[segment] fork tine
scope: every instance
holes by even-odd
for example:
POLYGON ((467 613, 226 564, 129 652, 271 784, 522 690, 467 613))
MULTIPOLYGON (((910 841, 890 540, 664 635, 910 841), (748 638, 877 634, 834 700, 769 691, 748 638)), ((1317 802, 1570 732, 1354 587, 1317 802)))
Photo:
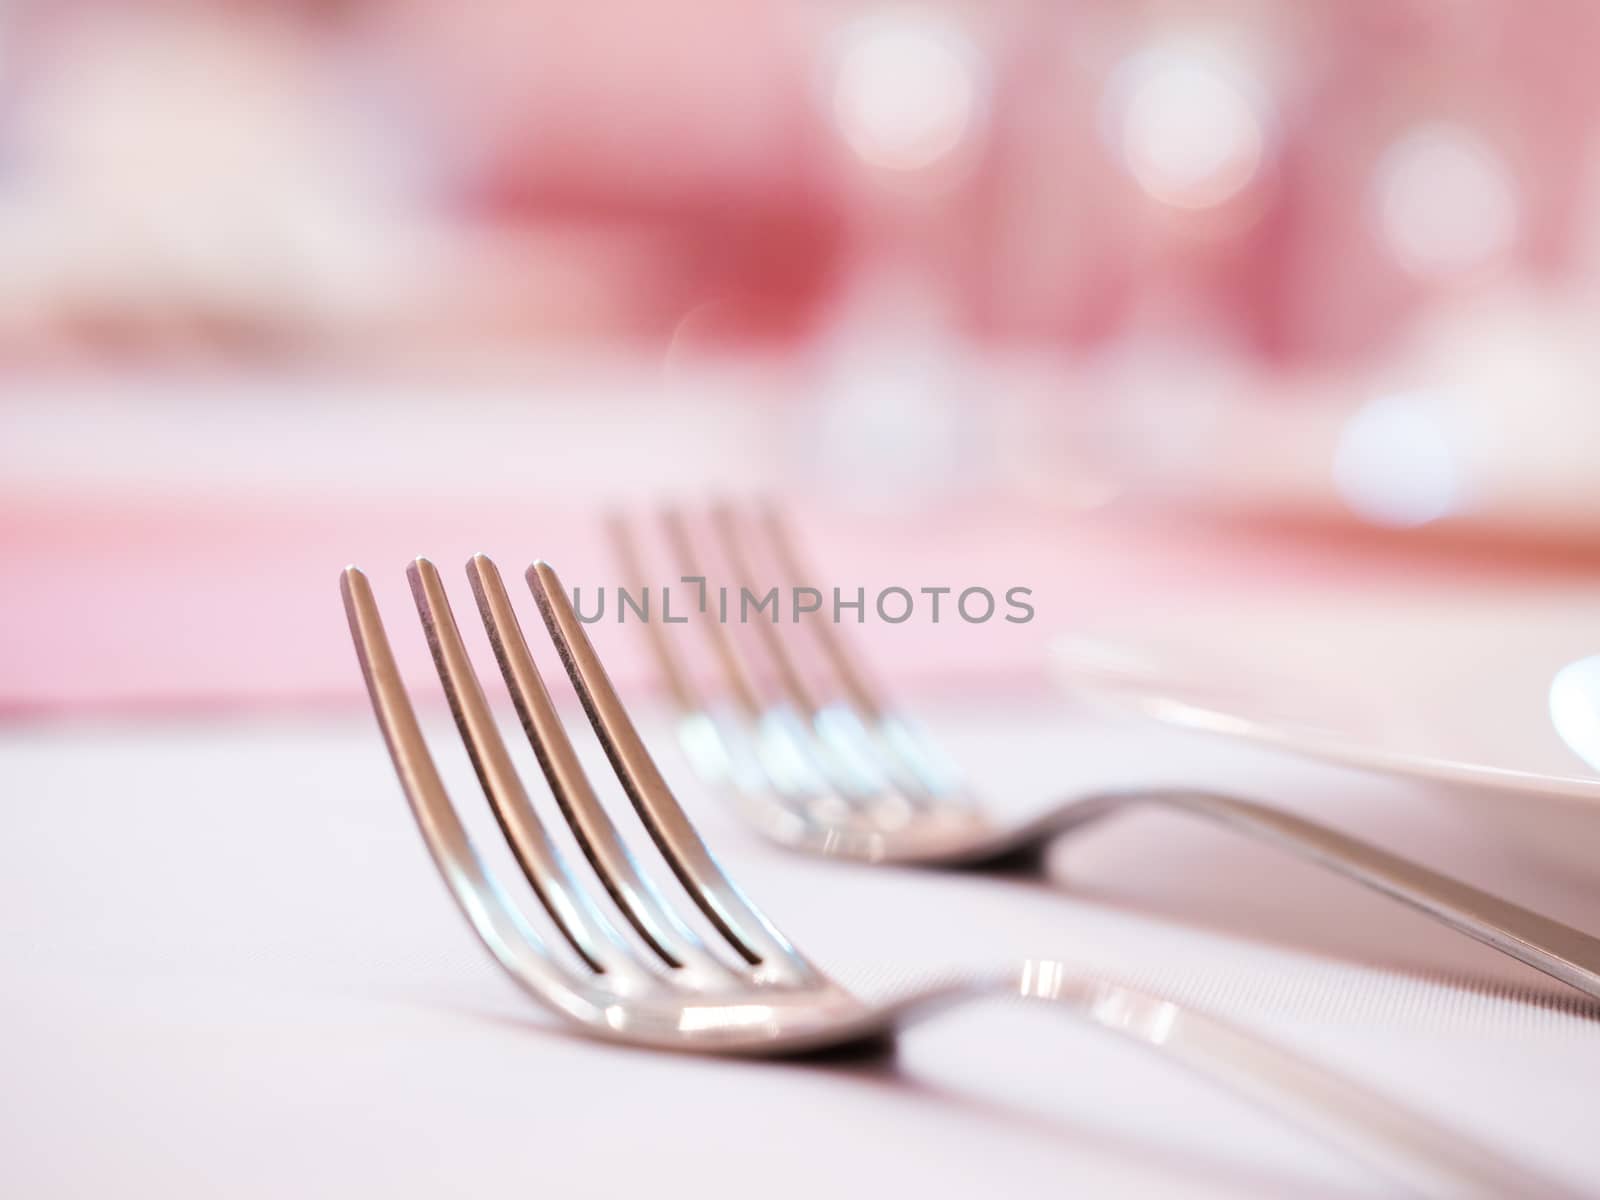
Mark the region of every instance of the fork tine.
MULTIPOLYGON (((722 621, 710 618, 700 621, 737 704, 751 717, 758 716, 763 706, 748 662, 722 621)), ((678 509, 668 508, 661 512, 661 522, 668 541, 682 569, 690 574, 707 581, 704 585, 709 590, 709 579, 697 554, 684 517, 678 509)))
POLYGON ((512 763, 462 641, 436 568, 425 558, 417 558, 408 568, 408 577, 440 680, 472 763, 497 820, 534 891, 572 947, 594 971, 622 968, 631 953, 614 927, 574 883, 531 804, 512 763))
POLYGON ((341 573, 341 591, 352 636, 374 711, 414 816, 431 855, 459 907, 499 964, 535 998, 548 1003, 550 990, 570 988, 566 973, 545 955, 543 941, 506 897, 475 851, 450 800, 430 754, 396 664, 366 575, 351 565, 341 573))
POLYGON ((527 579, 548 630, 591 723, 626 792, 660 852, 695 903, 741 957, 775 976, 808 977, 812 974, 794 949, 723 873, 661 775, 615 691, 554 570, 541 560, 528 568, 527 579))
MULTIPOLYGON (((831 622, 820 619, 816 613, 807 613, 805 619, 817 638, 825 656, 849 699, 861 714, 870 720, 882 721, 886 710, 884 702, 831 622)), ((760 521, 782 569, 792 583, 801 584, 816 578, 802 562, 786 518, 775 504, 767 503, 761 506, 760 521)))
POLYGON ((555 798, 598 878, 639 935, 671 967, 690 965, 726 973, 638 869, 616 827, 595 794, 561 722, 510 603, 500 572, 492 561, 480 553, 467 563, 467 573, 487 632, 513 702, 555 798))
MULTIPOLYGON (((821 711, 821 704, 803 677, 794 659, 785 644, 786 640, 775 623, 758 619, 754 623, 769 659, 776 670, 780 687, 799 712, 811 716, 821 711)), ((742 590, 756 587, 754 568, 746 551, 733 508, 725 504, 719 504, 711 511, 711 519, 734 577, 734 584, 742 590)))
MULTIPOLYGON (((694 712, 705 706, 690 678, 688 671, 673 647, 662 622, 644 621, 643 625, 649 645, 675 704, 680 712, 694 712)), ((627 519, 620 513, 611 513, 604 522, 608 537, 625 577, 624 586, 647 586, 643 560, 627 519)))
MULTIPOLYGON (((762 634, 784 677, 794 681, 788 689, 798 704, 803 700, 823 743, 831 749, 833 760, 858 767, 867 762, 892 781, 899 800, 916 807, 947 799, 956 791, 955 774, 901 718, 891 716, 889 707, 872 686, 833 622, 812 611, 804 614, 804 622, 815 636, 834 679, 844 692, 845 705, 831 704, 824 708, 809 698, 815 693, 803 683, 783 633, 772 623, 758 622, 762 634)), ((744 524, 758 524, 786 584, 803 585, 816 578, 801 562, 793 540, 775 505, 763 503, 756 518, 740 515, 727 505, 719 507, 715 519, 741 574, 750 575, 749 558, 741 548, 744 524)), ((849 790, 850 777, 837 775, 842 789, 849 790)))

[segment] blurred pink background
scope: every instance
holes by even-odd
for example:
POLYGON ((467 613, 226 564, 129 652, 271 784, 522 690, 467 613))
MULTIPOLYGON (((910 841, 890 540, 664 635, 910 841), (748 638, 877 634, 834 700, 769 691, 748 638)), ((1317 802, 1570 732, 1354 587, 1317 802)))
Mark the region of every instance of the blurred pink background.
POLYGON ((0 634, 0 712, 35 714, 134 706, 286 703, 356 694, 332 579, 348 559, 396 581, 407 556, 552 558, 570 580, 610 578, 596 519, 606 507, 766 491, 788 498, 829 572, 859 581, 964 579, 1036 589, 1040 618, 1024 630, 874 632, 886 670, 939 682, 1013 677, 1037 667, 1047 637, 1100 608, 1173 604, 1207 591, 1593 572, 1600 561, 1600 342, 1600 8, 1573 0, 1424 3, 731 3, 153 3, 56 0, 0 8, 0 555, 8 566, 0 634))

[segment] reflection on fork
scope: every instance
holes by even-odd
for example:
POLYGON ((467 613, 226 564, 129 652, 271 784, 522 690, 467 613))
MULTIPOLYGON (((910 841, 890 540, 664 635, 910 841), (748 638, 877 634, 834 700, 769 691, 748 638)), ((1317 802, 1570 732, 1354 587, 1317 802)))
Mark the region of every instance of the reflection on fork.
MULTIPOLYGON (((659 622, 645 622, 653 654, 679 712, 681 742, 700 775, 733 797, 758 832, 791 849, 857 862, 976 867, 1031 861, 1052 840, 1131 808, 1151 806, 1190 813, 1284 850, 1389 896, 1586 994, 1600 999, 1600 939, 1356 838, 1259 801, 1198 790, 1123 789, 1069 797, 1023 820, 1002 820, 985 811, 973 790, 928 736, 873 685, 833 621, 820 611, 731 623, 705 612, 693 620, 704 630, 721 688, 702 693, 677 646, 659 622)), ((659 514, 671 568, 666 577, 705 577, 709 586, 761 595, 774 584, 825 591, 818 576, 804 567, 785 521, 771 505, 750 512, 720 505, 707 516, 710 536, 697 540, 691 523, 676 509, 659 514)), ((649 578, 633 524, 619 516, 609 528, 623 570, 633 584, 649 578)))
POLYGON ((727 877, 668 788, 620 701, 553 570, 538 563, 527 574, 543 621, 597 736, 658 857, 676 880, 675 901, 649 880, 585 775, 527 645, 497 569, 481 555, 468 563, 468 577, 514 707, 557 803, 586 858, 586 871, 565 863, 531 804, 467 654, 437 570, 422 558, 408 569, 412 591, 436 668, 473 766, 514 856, 559 936, 542 938, 477 854, 435 766, 396 665, 367 577, 352 566, 340 581, 350 628, 377 718, 422 835, 453 897, 494 959, 528 995, 579 1033, 628 1045, 711 1054, 782 1055, 876 1041, 961 1001, 996 993, 1050 1002, 1097 1028, 1132 1040, 1299 1124, 1420 1193, 1457 1196, 1555 1195, 1559 1190, 1477 1145, 1244 1032, 1161 998, 1048 961, 1030 961, 1011 974, 915 991, 890 1003, 870 1004, 847 992, 804 957, 727 877))

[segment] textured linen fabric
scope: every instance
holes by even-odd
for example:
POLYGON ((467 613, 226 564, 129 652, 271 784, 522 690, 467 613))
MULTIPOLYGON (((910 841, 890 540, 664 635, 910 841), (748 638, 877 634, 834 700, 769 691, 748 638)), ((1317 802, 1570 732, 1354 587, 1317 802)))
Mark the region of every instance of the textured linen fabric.
MULTIPOLYGON (((917 1195, 1380 1196, 1386 1182, 1207 1084, 1042 1007, 987 1003, 918 1028, 887 1061, 806 1064, 719 1062, 597 1046, 566 1035, 502 977, 459 918, 426 858, 369 715, 355 709, 319 718, 11 725, 0 730, 0 1097, 0 1171, 8 1195, 429 1196, 691 1194, 710 1196, 917 1195)), ((662 720, 646 720, 646 733, 727 870, 821 966, 870 993, 1028 957, 1055 957, 1164 991, 1267 1034, 1581 1188, 1600 1185, 1592 1101, 1600 1066, 1600 1006, 1387 900, 1233 835, 1178 816, 1139 813, 1059 844, 1042 880, 871 869, 804 860, 759 843, 688 777, 662 720)), ((930 720, 996 805, 1020 808, 1096 784, 1178 780, 1223 786, 1310 812, 1588 928, 1600 928, 1600 886, 1585 859, 1600 820, 1535 804, 1382 780, 1074 712, 1041 695, 937 707, 930 720), (1570 836, 1526 837, 1560 816, 1570 836)), ((437 755, 492 864, 508 865, 449 725, 432 714, 437 755)))

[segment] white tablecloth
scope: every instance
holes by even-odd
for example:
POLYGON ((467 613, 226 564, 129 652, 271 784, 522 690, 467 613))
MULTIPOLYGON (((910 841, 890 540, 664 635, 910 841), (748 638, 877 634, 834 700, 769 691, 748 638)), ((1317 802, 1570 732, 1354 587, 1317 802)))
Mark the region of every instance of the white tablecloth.
MULTIPOLYGON (((705 1061, 601 1047, 563 1035, 497 972, 456 914, 426 858, 368 714, 250 720, 11 726, 0 731, 0 1097, 0 1172, 6 1195, 589 1196, 648 1186, 704 1196, 927 1195, 1355 1196, 1385 1194, 1385 1184, 1262 1114, 1159 1062, 1047 1011, 996 1002, 914 1031, 893 1061, 838 1066, 705 1061)), ((1137 815, 1062 843, 1045 881, 874 870, 802 860, 758 843, 695 786, 669 747, 662 761, 731 873, 810 956, 865 989, 1028 956, 1055 956, 1109 969, 1253 1026, 1581 1187, 1600 1187, 1594 1081, 1600 1078, 1600 1007, 1392 903, 1221 831, 1163 814, 1137 815)), ((1600 928, 1600 878, 1583 860, 1491 818, 1520 802, 1429 791, 1132 726, 1099 724, 1043 698, 988 699, 932 714, 967 767, 1001 803, 1022 807, 1075 787, 1152 778, 1221 784, 1306 809, 1588 928, 1600 928)), ((493 830, 458 751, 441 756, 478 829, 493 830)), ((1528 827, 1544 818, 1531 801, 1515 814, 1528 827)))

